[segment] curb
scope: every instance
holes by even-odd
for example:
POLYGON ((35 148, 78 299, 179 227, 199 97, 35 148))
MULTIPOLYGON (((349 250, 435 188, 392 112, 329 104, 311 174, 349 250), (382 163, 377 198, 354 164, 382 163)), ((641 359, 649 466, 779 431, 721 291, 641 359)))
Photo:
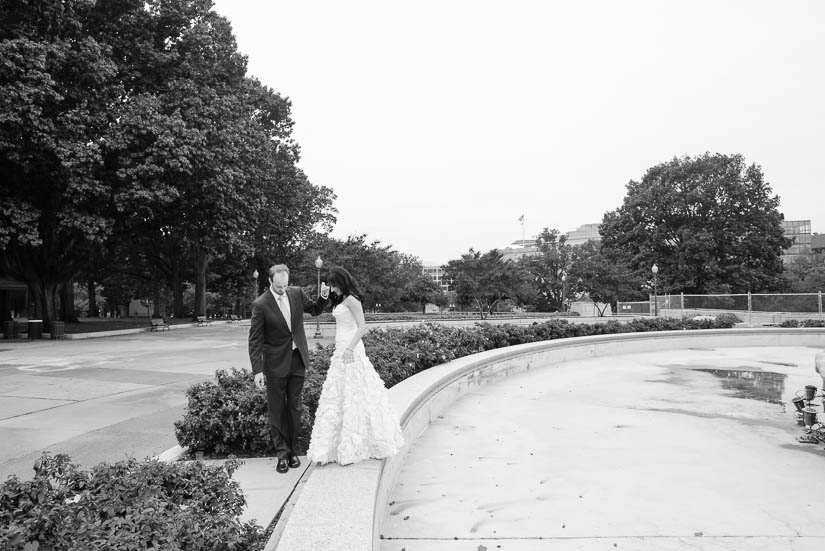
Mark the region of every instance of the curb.
POLYGON ((177 445, 166 450, 160 454, 152 458, 153 459, 158 461, 170 463, 178 460, 185 455, 188 451, 188 447, 184 447, 177 445))
POLYGON ((262 551, 276 551, 279 542, 286 526, 286 522, 294 508, 297 501, 309 477, 309 475, 316 467, 316 463, 310 461, 310 465, 306 468, 297 482, 292 492, 282 506, 281 513, 265 546, 262 551))
MULTIPOLYGON (((137 328, 94 332, 65 334, 63 339, 72 340, 96 338, 134 334, 149 332, 153 332, 151 327, 141 327, 137 328)), ((199 327, 197 322, 181 323, 168 326, 169 330, 194 327, 199 327)), ((218 325, 226 325, 232 323, 228 320, 215 320, 210 323, 218 325)))

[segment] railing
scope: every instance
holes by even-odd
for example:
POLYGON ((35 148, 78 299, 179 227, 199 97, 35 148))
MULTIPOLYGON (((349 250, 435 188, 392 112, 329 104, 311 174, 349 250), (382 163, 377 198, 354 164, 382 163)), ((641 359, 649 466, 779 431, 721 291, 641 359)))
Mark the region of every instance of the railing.
POLYGON ((732 313, 751 324, 775 324, 790 319, 824 319, 822 291, 814 293, 751 293, 729 294, 666 294, 655 296, 651 295, 649 301, 617 302, 617 313, 622 314, 655 314, 657 302, 659 316, 685 318, 700 315, 717 315, 723 313, 732 313))

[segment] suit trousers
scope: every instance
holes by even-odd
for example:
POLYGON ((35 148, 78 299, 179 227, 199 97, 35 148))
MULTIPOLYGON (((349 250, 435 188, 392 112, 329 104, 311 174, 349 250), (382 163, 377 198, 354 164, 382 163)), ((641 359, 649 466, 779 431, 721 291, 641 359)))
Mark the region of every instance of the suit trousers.
POLYGON ((277 377, 266 375, 267 399, 271 438, 275 449, 276 456, 280 459, 285 459, 294 454, 297 455, 296 446, 300 434, 301 420, 303 410, 302 391, 305 379, 304 375, 294 375, 304 368, 299 349, 294 349, 292 355, 290 375, 286 377, 277 377))

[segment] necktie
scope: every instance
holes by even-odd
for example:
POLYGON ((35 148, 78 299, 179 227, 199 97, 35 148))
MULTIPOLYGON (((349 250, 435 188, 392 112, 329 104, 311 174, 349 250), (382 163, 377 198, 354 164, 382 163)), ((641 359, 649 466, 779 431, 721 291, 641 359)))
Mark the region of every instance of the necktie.
POLYGON ((291 317, 290 310, 286 293, 282 293, 279 297, 277 301, 280 309, 286 321, 288 327, 291 332, 291 317))

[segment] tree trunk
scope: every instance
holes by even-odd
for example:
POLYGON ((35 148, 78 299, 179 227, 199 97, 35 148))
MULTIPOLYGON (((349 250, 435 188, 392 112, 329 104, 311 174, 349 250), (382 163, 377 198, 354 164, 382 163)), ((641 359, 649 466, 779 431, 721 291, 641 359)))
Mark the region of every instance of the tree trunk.
POLYGON ((0 322, 12 321, 11 312, 11 291, 4 290, 0 290, 0 322))
POLYGON ((180 318, 182 318, 186 316, 185 307, 183 301, 183 284, 181 275, 179 270, 175 269, 173 276, 172 288, 173 300, 173 316, 180 318))
POLYGON ((62 321, 69 323, 78 323, 78 318, 75 307, 74 280, 70 280, 62 285, 60 292, 61 314, 62 321))
POLYGON ((161 295, 160 291, 156 290, 155 291, 152 296, 152 300, 153 304, 151 315, 152 318, 164 317, 161 311, 163 310, 161 307, 161 295))
POLYGON ((31 291, 33 303, 29 316, 30 319, 35 319, 42 320, 43 328, 44 333, 50 331, 50 322, 55 319, 57 298, 57 284, 40 280, 31 280, 27 282, 31 291))
POLYGON ((196 275, 195 290, 195 316, 206 316, 206 276, 209 259, 209 255, 204 252, 200 252, 197 256, 195 270, 196 275))
POLYGON ((87 282, 87 291, 89 303, 88 304, 87 316, 91 318, 96 318, 100 316, 100 313, 97 305, 96 294, 96 286, 95 282, 93 278, 89 278, 87 282))

